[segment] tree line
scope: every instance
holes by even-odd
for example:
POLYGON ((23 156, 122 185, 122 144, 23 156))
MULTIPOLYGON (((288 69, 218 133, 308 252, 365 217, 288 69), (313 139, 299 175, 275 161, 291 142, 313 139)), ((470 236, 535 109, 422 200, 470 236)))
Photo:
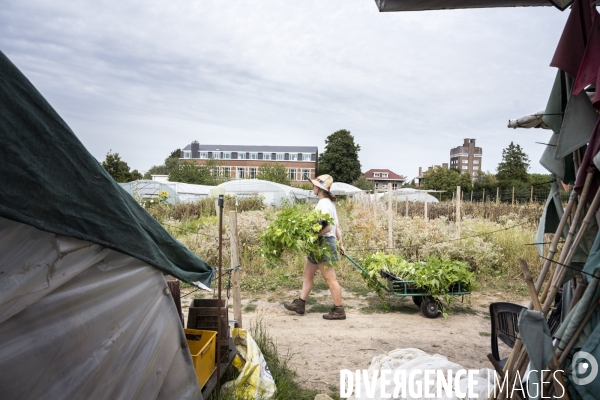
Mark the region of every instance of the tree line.
MULTIPOLYGON (((498 165, 496 174, 488 172, 478 171, 472 176, 467 172, 461 172, 455 168, 446 169, 439 166, 433 168, 424 173, 420 188, 427 190, 442 190, 441 199, 451 199, 458 185, 462 191, 467 192, 473 191, 481 195, 484 191, 495 198, 498 190, 505 192, 515 190, 515 194, 520 198, 524 196, 528 198, 532 186, 539 190, 550 190, 551 174, 528 173, 530 162, 528 156, 519 145, 512 142, 502 152, 502 160, 498 165)), ((407 186, 416 186, 414 181, 407 186)))
MULTIPOLYGON (((465 192, 473 191, 480 193, 484 191, 489 194, 495 194, 498 189, 504 191, 514 188, 521 197, 533 186, 539 189, 550 189, 550 174, 528 174, 530 160, 520 146, 512 142, 502 153, 502 159, 497 168, 497 173, 477 171, 472 178, 469 173, 462 173, 456 169, 446 169, 438 166, 425 172, 424 177, 420 184, 420 189, 443 191, 437 197, 443 200, 451 198, 458 185, 465 192)), ((143 175, 136 170, 131 171, 127 163, 120 158, 119 154, 109 151, 102 165, 117 182, 128 182, 140 179, 151 179, 151 175, 167 175, 170 181, 214 186, 230 179, 230 176, 224 176, 221 160, 209 159, 203 164, 199 164, 192 160, 180 160, 181 149, 176 149, 167 156, 162 164, 153 166, 143 175)), ((335 181, 351 184, 361 189, 369 191, 374 190, 374 183, 363 176, 359 159, 360 145, 356 143, 350 131, 341 129, 326 137, 324 152, 319 154, 317 175, 330 174, 335 181)), ((292 184, 286 167, 279 163, 264 163, 258 168, 256 178, 288 185, 292 184)), ((311 183, 307 181, 302 186, 310 190, 311 183)), ((404 187, 416 187, 414 180, 404 187)))
MULTIPOLYGON (((215 186, 231 178, 223 175, 222 161, 215 159, 209 159, 203 164, 199 164, 194 161, 180 159, 182 149, 176 149, 170 153, 161 165, 154 165, 143 175, 136 170, 131 171, 127 163, 121 159, 119 153, 108 152, 105 159, 101 164, 110 175, 118 182, 128 182, 140 179, 151 179, 151 175, 167 175, 170 181, 215 186)), ((328 173, 337 181, 353 184, 363 189, 373 189, 373 183, 366 180, 362 174, 358 154, 360 146, 354 142, 354 138, 348 130, 343 129, 335 132, 325 139, 325 149, 323 153, 319 154, 317 175, 328 173)), ((282 164, 276 163, 265 163, 258 167, 256 178, 270 181, 287 185, 291 184, 287 168, 282 164)), ((311 185, 308 180, 302 186, 310 190, 311 185)))

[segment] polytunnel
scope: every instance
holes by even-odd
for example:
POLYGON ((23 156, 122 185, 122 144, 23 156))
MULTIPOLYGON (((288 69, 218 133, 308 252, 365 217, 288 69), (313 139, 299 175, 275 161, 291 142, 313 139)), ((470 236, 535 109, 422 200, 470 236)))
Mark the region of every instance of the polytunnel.
POLYGON ((307 200, 311 195, 312 191, 264 180, 254 179, 246 179, 242 180, 232 180, 221 184, 216 187, 225 189, 225 194, 236 196, 238 198, 262 197, 265 204, 270 205, 277 206, 281 205, 284 200, 286 200, 293 204, 298 200, 307 200))

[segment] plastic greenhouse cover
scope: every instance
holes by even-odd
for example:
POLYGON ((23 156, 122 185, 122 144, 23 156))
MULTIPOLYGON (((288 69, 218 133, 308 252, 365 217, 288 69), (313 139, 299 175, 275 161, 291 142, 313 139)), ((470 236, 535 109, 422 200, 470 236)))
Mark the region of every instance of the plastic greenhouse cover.
POLYGON ((0 218, 0 392, 3 399, 202 399, 187 343, 176 308, 163 275, 159 270, 137 259, 90 242, 60 236, 11 220, 0 218))

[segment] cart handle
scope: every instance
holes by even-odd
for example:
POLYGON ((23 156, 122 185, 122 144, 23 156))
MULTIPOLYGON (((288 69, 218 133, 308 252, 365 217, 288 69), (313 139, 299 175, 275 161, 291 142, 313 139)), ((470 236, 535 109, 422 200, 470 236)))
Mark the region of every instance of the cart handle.
POLYGON ((382 284, 381 283, 377 278, 373 277, 370 276, 368 271, 358 264, 358 263, 345 253, 343 255, 353 264, 364 274, 377 284, 380 288, 384 289, 387 293, 392 291, 386 286, 382 284))

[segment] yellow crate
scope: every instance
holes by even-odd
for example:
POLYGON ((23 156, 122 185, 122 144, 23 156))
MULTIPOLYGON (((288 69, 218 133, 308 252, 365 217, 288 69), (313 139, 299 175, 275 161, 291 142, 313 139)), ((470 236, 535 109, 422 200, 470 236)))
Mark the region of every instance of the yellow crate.
POLYGON ((192 358, 198 381, 200 387, 202 389, 216 369, 216 340, 217 332, 213 331, 209 331, 192 329, 184 329, 188 345, 192 358))

